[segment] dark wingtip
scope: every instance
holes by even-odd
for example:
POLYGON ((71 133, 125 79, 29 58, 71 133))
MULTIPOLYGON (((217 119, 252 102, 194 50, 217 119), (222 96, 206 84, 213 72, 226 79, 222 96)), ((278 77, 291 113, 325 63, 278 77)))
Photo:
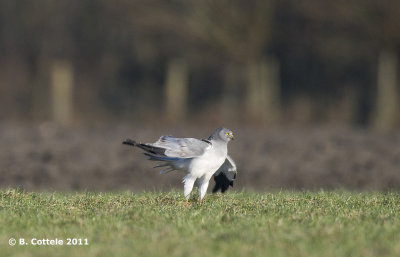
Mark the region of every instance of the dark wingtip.
POLYGON ((220 175, 214 176, 214 180, 216 183, 213 190, 211 191, 214 193, 218 192, 220 189, 223 194, 227 189, 228 189, 230 185, 233 186, 233 182, 229 181, 226 176, 222 173, 218 174, 220 175))
POLYGON ((136 145, 136 142, 135 141, 130 139, 127 139, 121 143, 124 144, 134 146, 136 145))
POLYGON ((219 183, 216 183, 212 191, 212 193, 217 193, 220 189, 221 187, 219 183))

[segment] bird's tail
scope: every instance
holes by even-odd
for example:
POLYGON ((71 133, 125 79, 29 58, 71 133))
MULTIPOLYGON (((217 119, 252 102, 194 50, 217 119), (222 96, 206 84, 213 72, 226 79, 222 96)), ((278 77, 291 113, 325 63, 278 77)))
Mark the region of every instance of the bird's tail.
POLYGON ((146 153, 142 153, 145 155, 150 159, 148 160, 159 161, 163 162, 153 167, 154 168, 165 167, 164 169, 160 170, 160 174, 168 173, 169 172, 175 170, 175 168, 172 164, 172 162, 179 160, 179 158, 163 156, 157 156, 152 154, 146 153))
POLYGON ((149 160, 159 161, 170 162, 177 161, 180 159, 175 157, 161 156, 155 155, 148 153, 142 153, 145 155, 149 158, 149 160))
POLYGON ((137 142, 131 139, 127 139, 122 143, 124 144, 138 147, 146 151, 146 152, 142 153, 147 156, 150 160, 156 161, 160 161, 163 162, 153 167, 155 168, 164 167, 166 167, 160 171, 160 175, 161 174, 167 173, 176 169, 174 167, 171 163, 178 160, 178 158, 165 156, 165 149, 146 144, 141 143, 137 143, 137 142))
POLYGON ((137 144, 136 141, 129 139, 125 139, 127 140, 123 141, 123 144, 134 146, 138 145, 137 144))
POLYGON ((122 142, 124 144, 138 147, 152 154, 159 155, 165 155, 165 151, 166 149, 160 147, 154 146, 151 144, 142 143, 138 143, 135 141, 131 139, 126 139, 126 140, 122 142))

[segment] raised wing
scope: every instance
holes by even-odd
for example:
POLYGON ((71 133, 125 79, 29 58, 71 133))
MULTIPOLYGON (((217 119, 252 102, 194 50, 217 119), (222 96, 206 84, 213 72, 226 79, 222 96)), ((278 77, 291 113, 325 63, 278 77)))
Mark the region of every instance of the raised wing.
POLYGON ((237 170, 236 165, 233 160, 228 154, 227 157, 225 161, 221 166, 214 174, 214 180, 216 183, 212 191, 214 193, 218 192, 220 189, 223 194, 231 185, 233 188, 233 183, 236 178, 237 174, 237 170))
MULTIPOLYGON (((162 154, 169 157, 190 158, 200 156, 208 149, 211 147, 211 143, 206 140, 201 140, 193 138, 175 138, 171 136, 161 136, 158 141, 152 144, 143 144, 143 145, 157 149, 161 149, 165 151, 162 154)), ((160 151, 156 152, 156 154, 160 154, 160 151)), ((145 150, 147 149, 142 148, 145 150)))

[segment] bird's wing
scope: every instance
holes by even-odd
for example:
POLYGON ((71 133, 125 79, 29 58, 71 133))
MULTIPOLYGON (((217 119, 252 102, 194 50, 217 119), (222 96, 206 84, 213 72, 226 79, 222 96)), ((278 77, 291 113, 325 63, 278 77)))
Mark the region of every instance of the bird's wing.
POLYGON ((233 186, 233 183, 236 178, 237 174, 237 170, 236 165, 233 160, 228 154, 227 157, 225 161, 221 166, 214 174, 214 179, 216 183, 213 189, 213 193, 215 193, 220 190, 222 191, 220 192, 224 192, 230 187, 228 186, 233 186))
POLYGON ((211 142, 205 140, 201 140, 193 138, 177 138, 170 136, 161 136, 158 141, 152 144, 145 144, 152 147, 165 150, 163 154, 168 157, 187 158, 192 158, 200 156, 208 149, 211 148, 211 142))

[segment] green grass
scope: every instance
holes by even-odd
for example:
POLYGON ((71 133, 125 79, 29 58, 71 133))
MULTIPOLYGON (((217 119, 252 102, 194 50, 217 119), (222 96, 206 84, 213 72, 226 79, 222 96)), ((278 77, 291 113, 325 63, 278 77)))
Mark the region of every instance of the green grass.
POLYGON ((184 206, 181 192, 133 194, 129 192, 123 193, 30 193, 17 190, 0 191, 0 256, 7 256, 192 256, 380 256, 400 256, 400 193, 354 193, 345 191, 321 192, 281 192, 257 194, 244 192, 213 195, 207 195, 202 206, 193 201, 189 206, 184 206), (67 238, 87 238, 89 246, 9 246, 8 242, 11 237, 18 239, 23 238, 29 243, 32 238, 64 239, 64 245, 67 238))

